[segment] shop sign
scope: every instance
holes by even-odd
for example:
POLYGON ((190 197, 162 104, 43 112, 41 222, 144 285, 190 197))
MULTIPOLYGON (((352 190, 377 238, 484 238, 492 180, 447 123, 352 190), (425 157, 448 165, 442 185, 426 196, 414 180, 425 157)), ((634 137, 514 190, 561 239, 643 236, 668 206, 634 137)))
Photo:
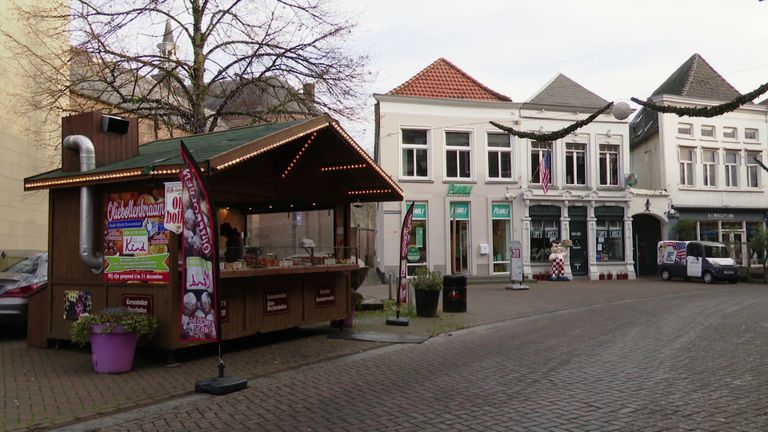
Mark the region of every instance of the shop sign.
POLYGON ((220 322, 224 323, 229 321, 228 320, 228 302, 226 297, 221 297, 219 302, 220 306, 219 311, 220 322))
POLYGON ((452 197, 469 197, 471 194, 474 185, 468 184, 462 184, 450 183, 448 189, 447 196, 452 197))
POLYGON ((165 185, 165 214, 163 224, 165 228, 169 231, 179 234, 182 232, 183 216, 182 186, 181 182, 167 182, 165 185))
POLYGON ((492 204, 492 219, 509 219, 511 215, 511 206, 508 204, 492 204))
POLYGON ((335 287, 319 287, 315 289, 315 303, 316 307, 328 307, 336 305, 335 287))
POLYGON ((274 315, 284 314, 289 312, 288 291, 284 289, 278 290, 265 291, 265 315, 269 316, 274 315))
POLYGON ((735 219, 735 215, 732 213, 708 213, 707 215, 707 219, 721 220, 728 219, 735 219))
MULTIPOLYGON (((427 203, 415 203, 414 206, 413 216, 412 219, 415 220, 427 220, 427 203)), ((406 202, 406 209, 410 206, 412 202, 406 202)))
POLYGON ((153 314, 153 296, 149 295, 129 294, 121 294, 121 306, 132 312, 151 315, 153 314))
POLYGON ((419 261, 420 257, 420 251, 418 247, 414 246, 409 246, 407 254, 407 260, 412 263, 415 262, 419 261))
POLYGON ((469 220, 469 203, 451 203, 450 205, 449 218, 457 220, 469 220))
POLYGON ((169 283, 168 250, 169 234, 164 225, 165 211, 165 190, 152 190, 147 193, 133 192, 107 194, 105 201, 105 232, 104 243, 105 258, 104 282, 169 283))

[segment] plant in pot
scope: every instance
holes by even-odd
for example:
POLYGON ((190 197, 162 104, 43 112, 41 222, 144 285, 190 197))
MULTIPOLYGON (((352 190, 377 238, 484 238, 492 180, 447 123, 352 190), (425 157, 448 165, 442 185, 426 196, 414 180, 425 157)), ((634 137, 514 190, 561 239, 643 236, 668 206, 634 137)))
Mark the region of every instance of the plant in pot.
POLYGON ((433 317, 437 315, 437 309, 440 293, 443 283, 442 276, 439 271, 433 271, 426 267, 420 267, 415 270, 414 275, 411 280, 415 295, 417 315, 423 317, 433 317))
POLYGON ((138 341, 149 341, 154 335, 158 326, 157 318, 151 315, 132 312, 125 308, 109 308, 99 313, 91 314, 83 314, 74 324, 71 330, 71 340, 75 343, 83 346, 90 341, 94 368, 98 373, 117 373, 128 372, 132 368, 136 345, 138 341))

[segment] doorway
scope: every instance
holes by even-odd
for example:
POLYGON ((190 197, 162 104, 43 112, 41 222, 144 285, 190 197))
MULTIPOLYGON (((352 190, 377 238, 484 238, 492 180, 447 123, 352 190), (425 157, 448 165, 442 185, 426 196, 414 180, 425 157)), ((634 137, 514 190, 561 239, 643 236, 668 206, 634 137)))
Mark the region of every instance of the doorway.
POLYGON ((453 261, 454 259, 453 268, 455 273, 463 274, 467 274, 469 266, 468 263, 468 230, 469 222, 464 220, 452 220, 450 224, 451 232, 451 242, 453 250, 453 261))
POLYGON ((638 276, 647 275, 657 275, 657 246, 659 241, 661 241, 661 221, 651 214, 644 213, 634 215, 632 224, 633 226, 634 240, 633 245, 634 249, 635 271, 638 276))
POLYGON ((570 249, 570 265, 572 276, 584 276, 588 275, 588 243, 586 218, 587 212, 586 207, 575 206, 568 209, 570 220, 569 224, 570 238, 572 245, 570 249))
POLYGON ((744 265, 743 261, 745 245, 744 240, 745 236, 743 230, 722 230, 722 242, 727 246, 730 256, 738 267, 744 265))

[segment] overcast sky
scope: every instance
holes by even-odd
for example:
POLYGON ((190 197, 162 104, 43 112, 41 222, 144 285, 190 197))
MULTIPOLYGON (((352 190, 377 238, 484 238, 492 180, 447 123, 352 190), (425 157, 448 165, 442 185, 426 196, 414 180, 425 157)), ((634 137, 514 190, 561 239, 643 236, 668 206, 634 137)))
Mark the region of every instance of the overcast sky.
MULTIPOLYGON (((768 1, 747 0, 374 0, 338 0, 338 6, 357 18, 359 26, 353 36, 353 47, 370 55, 372 70, 378 74, 370 89, 370 93, 385 93, 402 83, 438 58, 444 57, 487 86, 520 102, 527 100, 560 72, 607 100, 627 100, 631 97, 645 98, 694 53, 699 53, 739 91, 745 93, 768 81, 768 1)), ((373 148, 372 122, 374 111, 370 108, 370 123, 363 125, 345 125, 364 148, 373 148)))

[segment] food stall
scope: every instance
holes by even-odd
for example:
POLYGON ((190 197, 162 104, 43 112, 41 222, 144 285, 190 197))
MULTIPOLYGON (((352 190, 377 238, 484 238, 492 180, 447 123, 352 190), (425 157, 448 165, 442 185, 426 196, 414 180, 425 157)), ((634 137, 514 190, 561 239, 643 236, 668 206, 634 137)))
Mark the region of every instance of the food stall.
MULTIPOLYGON (((220 280, 217 297, 223 340, 345 318, 351 311, 351 278, 359 266, 350 233, 350 206, 355 202, 402 201, 402 190, 330 116, 254 126, 138 144, 136 121, 86 113, 63 119, 62 168, 24 179, 25 190, 49 189, 49 284, 30 299, 29 345, 47 347, 50 341, 68 340, 71 324, 83 313, 119 306, 156 316, 161 324, 152 344, 159 349, 175 350, 198 343, 184 339, 179 322, 185 303, 180 285, 183 213, 178 179, 182 164, 179 148, 182 139, 205 176, 218 224, 229 223, 240 234, 245 254, 235 262, 220 262, 220 280)), ((207 299, 204 294, 196 299, 199 306, 207 299)))

